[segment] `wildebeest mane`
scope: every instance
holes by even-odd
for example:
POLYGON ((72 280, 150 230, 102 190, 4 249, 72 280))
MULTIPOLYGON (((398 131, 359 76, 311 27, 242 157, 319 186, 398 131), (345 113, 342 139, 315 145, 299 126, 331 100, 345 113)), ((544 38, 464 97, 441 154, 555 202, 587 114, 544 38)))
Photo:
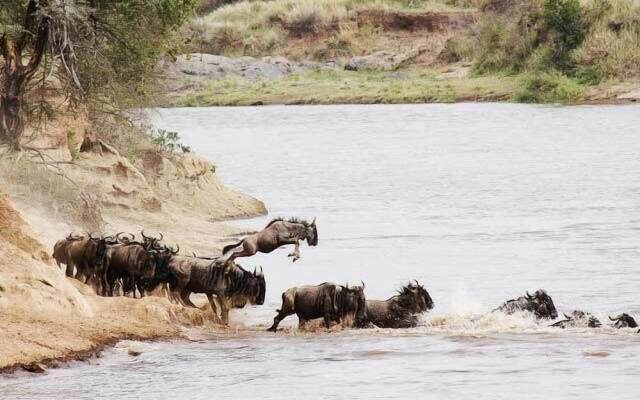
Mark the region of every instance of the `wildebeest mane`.
POLYGON ((312 224, 307 221, 294 217, 293 217, 286 219, 285 219, 281 217, 276 217, 268 223, 265 227, 265 229, 277 222, 283 221, 286 222, 298 224, 301 224, 308 228, 312 224))

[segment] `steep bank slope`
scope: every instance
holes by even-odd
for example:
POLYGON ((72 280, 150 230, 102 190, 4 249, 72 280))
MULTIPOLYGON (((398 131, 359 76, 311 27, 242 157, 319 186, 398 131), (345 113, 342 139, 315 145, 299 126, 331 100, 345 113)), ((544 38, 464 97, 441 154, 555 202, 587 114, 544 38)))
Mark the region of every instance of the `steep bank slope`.
POLYGON ((122 231, 138 233, 143 229, 150 233, 162 232, 169 244, 179 243, 183 254, 215 255, 224 244, 236 240, 243 229, 225 224, 224 220, 257 216, 266 213, 265 205, 257 199, 225 187, 218 179, 212 163, 190 153, 177 153, 150 146, 138 152, 130 159, 91 133, 93 128, 80 117, 60 114, 31 145, 41 151, 0 156, 0 276, 0 371, 11 371, 20 367, 35 371, 61 360, 89 357, 104 346, 125 338, 146 339, 181 336, 185 327, 197 326, 219 330, 209 307, 203 310, 186 308, 171 303, 165 298, 149 296, 142 299, 100 297, 88 286, 66 276, 50 259, 53 244, 71 232, 95 231, 113 233, 122 231))
POLYGON ((0 371, 10 371, 21 366, 34 371, 40 368, 37 364, 54 365, 57 361, 88 357, 101 348, 124 338, 149 339, 181 335, 182 326, 202 326, 208 323, 212 329, 211 315, 200 310, 188 309, 171 304, 165 298, 147 297, 143 299, 117 298, 104 298, 96 296, 89 287, 66 277, 49 259, 47 250, 35 239, 29 227, 4 194, 0 194, 0 280, 0 371))

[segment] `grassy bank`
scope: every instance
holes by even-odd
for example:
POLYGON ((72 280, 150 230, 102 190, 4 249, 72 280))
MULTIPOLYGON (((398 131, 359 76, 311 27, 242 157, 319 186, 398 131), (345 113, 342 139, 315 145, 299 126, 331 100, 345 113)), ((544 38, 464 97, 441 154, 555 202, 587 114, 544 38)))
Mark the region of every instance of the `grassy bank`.
POLYGON ((495 76, 468 78, 444 78, 436 72, 356 72, 337 70, 328 71, 308 71, 303 73, 290 75, 284 78, 270 81, 256 81, 238 78, 209 81, 200 92, 187 95, 178 101, 178 106, 235 106, 265 104, 295 104, 396 103, 415 103, 469 101, 493 101, 509 99, 515 82, 512 78, 495 76))
POLYGON ((632 101, 640 99, 640 0, 302 0, 239 1, 217 9, 205 16, 193 20, 186 31, 192 51, 230 56, 279 56, 294 60, 309 60, 335 63, 336 69, 303 72, 272 80, 250 80, 231 75, 220 79, 188 85, 175 104, 182 106, 277 104, 398 103, 511 100, 521 102, 575 104, 579 103, 632 101), (416 57, 382 72, 374 70, 343 71, 342 67, 354 57, 372 54, 379 51, 399 54, 420 53, 416 57))

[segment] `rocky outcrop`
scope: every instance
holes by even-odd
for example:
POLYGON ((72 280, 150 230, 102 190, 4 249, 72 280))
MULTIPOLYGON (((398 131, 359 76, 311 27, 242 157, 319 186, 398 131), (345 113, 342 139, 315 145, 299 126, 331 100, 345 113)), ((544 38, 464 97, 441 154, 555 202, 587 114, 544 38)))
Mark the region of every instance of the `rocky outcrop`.
POLYGON ((265 57, 258 59, 248 56, 236 58, 232 58, 218 55, 199 53, 180 55, 174 63, 166 63, 165 68, 170 75, 196 80, 220 79, 231 76, 235 76, 250 79, 275 79, 293 73, 308 69, 331 68, 336 65, 330 63, 300 62, 294 62, 282 57, 265 57))
POLYGON ((215 174, 215 168, 209 161, 189 153, 163 153, 156 150, 145 151, 135 163, 120 155, 116 149, 101 141, 93 141, 85 140, 74 162, 63 166, 65 172, 71 179, 93 195, 102 206, 115 212, 127 210, 145 213, 187 213, 191 215, 198 215, 210 220, 256 216, 267 212, 263 203, 251 197, 231 190, 222 185, 215 174))
POLYGON ((414 51, 406 53, 398 54, 385 51, 380 51, 367 55, 353 57, 346 62, 344 68, 346 70, 357 71, 362 70, 385 71, 389 71, 397 69, 406 63, 414 59, 424 52, 424 49, 419 49, 414 51))

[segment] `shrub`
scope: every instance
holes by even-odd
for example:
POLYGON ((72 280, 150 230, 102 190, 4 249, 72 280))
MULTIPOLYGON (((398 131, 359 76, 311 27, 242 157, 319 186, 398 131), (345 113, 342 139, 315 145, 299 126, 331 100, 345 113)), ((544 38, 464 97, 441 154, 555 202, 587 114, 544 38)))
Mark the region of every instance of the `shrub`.
POLYGON ((570 52, 578 47, 582 42, 585 36, 586 27, 582 19, 582 10, 579 0, 545 0, 543 11, 543 16, 545 27, 550 33, 550 40, 553 51, 551 55, 552 62, 558 67, 563 70, 567 70, 571 68, 570 52))
POLYGON ((191 148, 185 145, 180 142, 180 138, 178 133, 174 131, 169 131, 162 129, 150 132, 151 139, 154 144, 157 145, 160 150, 166 152, 172 152, 177 150, 181 150, 182 152, 187 153, 191 152, 191 148))
POLYGON ((571 79, 558 72, 538 72, 524 75, 520 80, 519 87, 514 94, 514 99, 517 102, 530 103, 570 103, 578 101, 583 97, 583 87, 571 79))
POLYGON ((622 79, 640 76, 640 2, 631 0, 618 0, 611 2, 604 0, 595 0, 585 6, 585 18, 589 21, 590 30, 582 44, 575 52, 575 57, 578 64, 577 74, 584 74, 584 70, 597 70, 604 77, 616 77, 622 79))

